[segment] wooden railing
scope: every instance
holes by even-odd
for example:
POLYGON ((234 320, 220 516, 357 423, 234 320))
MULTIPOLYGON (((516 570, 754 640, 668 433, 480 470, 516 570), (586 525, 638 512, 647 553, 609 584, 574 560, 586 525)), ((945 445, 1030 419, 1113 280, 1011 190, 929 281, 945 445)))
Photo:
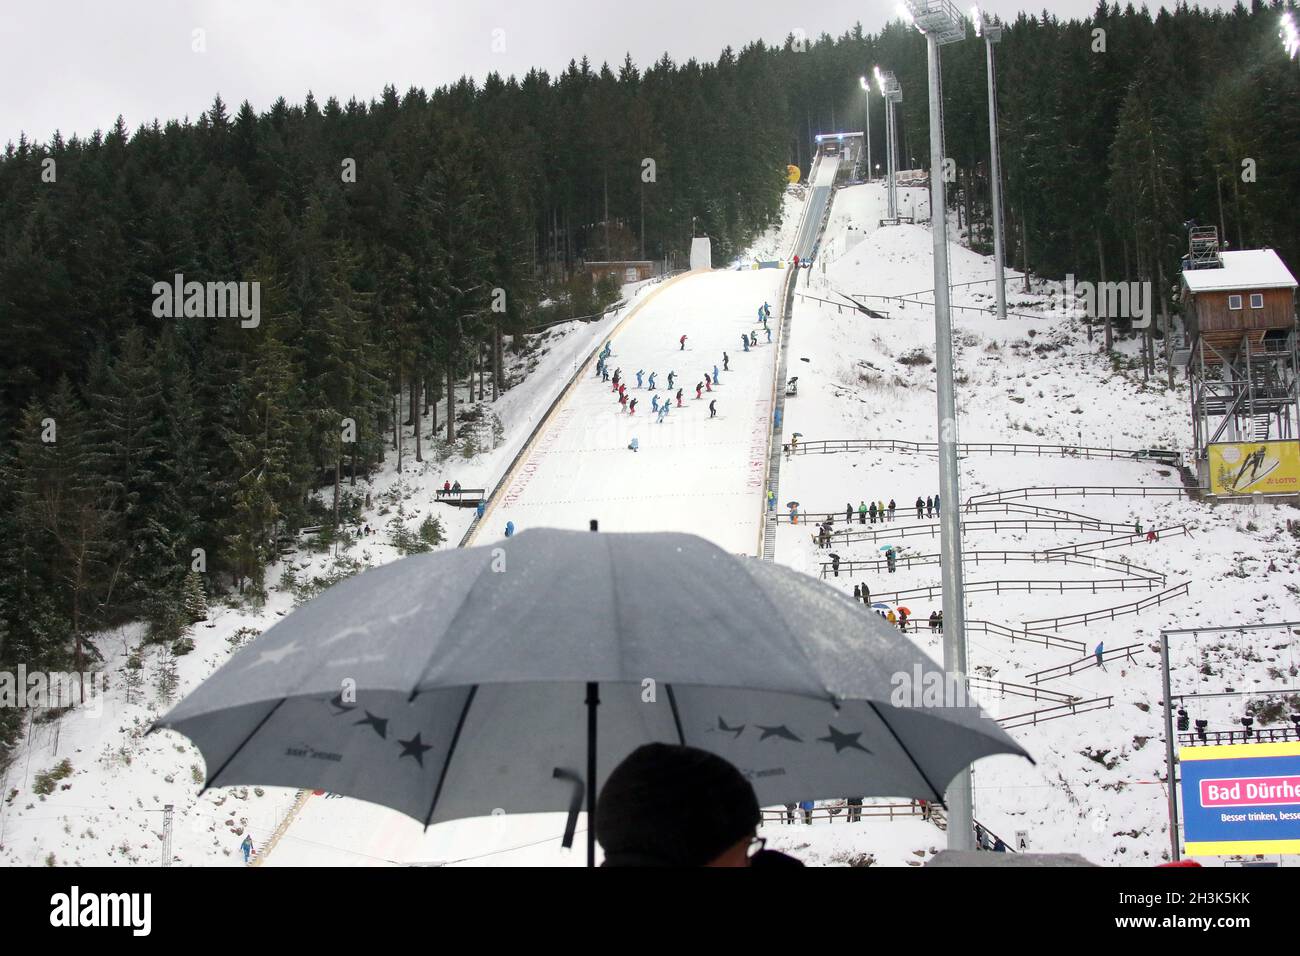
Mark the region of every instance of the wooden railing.
POLYGON ((1185 582, 1149 597, 1126 605, 1052 618, 1035 619, 1023 622, 1025 627, 1047 626, 1054 629, 1105 620, 1112 620, 1118 617, 1139 613, 1173 599, 1186 596, 1189 592, 1189 584, 1185 582))

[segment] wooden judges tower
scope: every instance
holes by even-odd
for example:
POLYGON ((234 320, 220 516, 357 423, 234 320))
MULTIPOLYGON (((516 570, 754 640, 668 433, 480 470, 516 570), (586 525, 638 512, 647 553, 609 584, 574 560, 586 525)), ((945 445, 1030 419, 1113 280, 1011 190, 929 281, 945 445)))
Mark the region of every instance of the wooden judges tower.
POLYGON ((1300 494, 1300 363, 1297 356, 1296 279, 1272 249, 1223 251, 1215 227, 1192 226, 1189 233, 1189 250, 1182 263, 1181 289, 1184 318, 1190 349, 1187 355, 1198 478, 1202 486, 1215 495, 1300 494))

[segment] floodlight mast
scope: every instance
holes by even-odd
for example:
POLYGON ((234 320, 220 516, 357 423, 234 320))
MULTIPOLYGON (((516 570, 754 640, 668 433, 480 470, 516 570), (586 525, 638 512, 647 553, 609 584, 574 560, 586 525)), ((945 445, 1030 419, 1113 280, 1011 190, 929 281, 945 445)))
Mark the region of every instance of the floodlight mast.
POLYGON ((870 182, 872 178, 872 158, 871 139, 870 96, 870 84, 865 76, 860 76, 860 84, 866 98, 866 138, 867 160, 867 181, 870 182))
POLYGON ((883 71, 877 66, 874 70, 876 80, 886 107, 886 167, 887 217, 895 221, 898 217, 896 182, 897 178, 897 159, 896 104, 902 100, 901 86, 892 71, 883 71))
POLYGON ((1006 320, 1005 273, 1005 255, 1003 231, 1000 148, 997 115, 996 88, 994 57, 994 44, 1000 42, 1002 31, 1001 26, 987 19, 977 6, 971 9, 971 19, 975 27, 976 36, 984 38, 986 49, 986 63, 991 160, 990 173, 992 196, 996 310, 998 320, 1006 320))
MULTIPOLYGON (((967 688, 967 654, 961 541, 957 430, 948 262, 944 148, 941 88, 940 45, 965 38, 965 21, 949 0, 907 0, 905 7, 914 26, 926 36, 928 69, 931 204, 930 213, 933 243, 939 459, 941 554, 944 656, 944 670, 957 678, 957 686, 967 688)), ((966 767, 951 781, 945 795, 949 818, 948 849, 974 850, 974 822, 970 768, 966 767)))

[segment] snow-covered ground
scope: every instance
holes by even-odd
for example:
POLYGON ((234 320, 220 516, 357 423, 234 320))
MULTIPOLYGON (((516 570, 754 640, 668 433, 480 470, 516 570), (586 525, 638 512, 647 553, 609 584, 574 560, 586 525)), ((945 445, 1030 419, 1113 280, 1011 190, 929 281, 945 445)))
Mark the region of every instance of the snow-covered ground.
MULTIPOLYGON (((367 485, 374 507, 363 517, 381 532, 354 544, 347 555, 361 565, 396 559, 385 531, 395 518, 410 530, 436 511, 454 547, 473 513, 436 503, 433 492, 445 479, 488 489, 507 479, 477 535, 479 544, 499 537, 505 525, 583 527, 596 517, 604 530, 672 529, 696 532, 739 554, 758 550, 775 347, 765 341, 748 353, 735 347, 764 299, 776 309, 783 271, 746 269, 754 260, 780 257, 797 231, 802 189, 790 188, 783 218, 732 270, 690 275, 640 290, 628 311, 594 324, 559 328, 540 344, 528 376, 492 407, 505 425, 501 446, 473 457, 391 465, 367 485), (566 380, 606 337, 638 403, 635 417, 620 413, 613 393, 587 370, 550 411, 566 380), (636 370, 655 371, 661 399, 669 370, 677 371, 685 405, 656 423, 647 390, 634 388, 636 370), (694 387, 727 351, 730 361, 719 386, 696 402, 694 387), (513 472, 505 471, 542 415, 553 416, 513 472), (718 418, 709 420, 707 402, 717 398, 718 418)), ((1111 649, 1136 644, 1133 654, 1041 685, 1083 700, 1110 697, 1110 707, 1010 731, 1037 759, 989 758, 975 766, 975 804, 979 821, 1007 840, 1023 829, 1032 849, 1077 852, 1100 864, 1151 864, 1167 850, 1158 657, 1151 648, 1160 628, 1296 619, 1300 610, 1297 548, 1281 506, 1206 506, 1180 497, 1031 498, 1028 502, 1122 525, 1186 526, 1192 533, 1100 552, 1189 586, 1191 592, 1137 615, 1055 632, 1085 648, 1045 647, 976 631, 969 635, 972 674, 1023 685, 1034 671, 1084 658, 1099 640, 1111 649)), ((176 806, 173 858, 186 865, 233 863, 244 832, 262 846, 294 807, 294 792, 237 788, 196 797, 204 771, 196 751, 177 735, 140 736, 164 706, 153 687, 160 660, 146 656, 145 678, 128 703, 124 663, 140 634, 128 628, 103 640, 112 682, 101 718, 77 711, 38 726, 2 783, 0 861, 11 864, 157 862, 164 804, 176 806), (35 777, 67 757, 73 770, 46 798, 32 793, 35 777)), ((923 226, 876 227, 885 210, 882 187, 872 183, 836 191, 817 267, 799 279, 788 359, 801 387, 785 404, 784 433, 819 438, 935 439, 931 235, 923 226), (880 319, 816 301, 861 294, 880 319)), ((993 318, 990 260, 953 245, 954 321, 962 440, 1180 449, 1190 434, 1185 387, 1142 381, 1129 340, 1110 359, 1063 303, 1010 284, 1008 307, 1028 317, 993 318)), ((584 854, 559 848, 564 819, 552 815, 496 816, 423 828, 391 810, 331 795, 306 795, 266 862, 275 865, 582 865, 584 854)), ((863 500, 898 501, 893 533, 919 524, 911 503, 937 491, 937 463, 931 454, 872 452, 797 455, 782 464, 781 491, 808 511, 837 511, 863 500)), ((770 823, 762 829, 772 845, 818 865, 915 865, 945 843, 941 830, 912 816, 845 825, 842 816, 810 826, 770 823)), ((1171 468, 1139 461, 972 455, 962 460, 962 496, 1031 486, 1179 486, 1171 468)), ((1295 686, 1294 636, 1271 634, 1175 644, 1175 693, 1198 685, 1244 689, 1295 686)), ((241 635, 255 636, 294 606, 273 575, 270 597, 260 612, 219 605, 194 631, 195 651, 177 660, 180 695, 222 664, 241 635)), ((1154 590, 1043 592, 970 592, 967 618, 1005 625, 1131 603, 1154 590)), ((1032 551, 1111 536, 1111 532, 1002 526, 969 531, 966 551, 1032 551)), ((982 560, 966 567, 966 580, 1089 581, 1127 577, 1114 568, 982 560)), ((903 566, 894 575, 875 569, 828 579, 847 592, 865 582, 874 593, 938 585, 936 565, 903 566)), ((824 559, 804 527, 782 524, 777 533, 777 560, 813 574, 824 559)), ((338 572, 333 556, 303 550, 288 559, 300 582, 338 572)), ((1252 698, 1199 703, 1197 713, 1222 726, 1252 698)), ((1052 703, 1010 695, 984 700, 1002 718, 1052 703)), ((878 558, 881 543, 838 539, 833 549, 846 561, 878 558)), ((910 556, 937 552, 937 536, 898 536, 910 556)), ((902 211, 924 217, 924 191, 903 190, 902 211)), ((939 605, 937 594, 906 603, 921 620, 939 605)), ((938 660, 941 641, 927 632, 913 639, 938 660)))

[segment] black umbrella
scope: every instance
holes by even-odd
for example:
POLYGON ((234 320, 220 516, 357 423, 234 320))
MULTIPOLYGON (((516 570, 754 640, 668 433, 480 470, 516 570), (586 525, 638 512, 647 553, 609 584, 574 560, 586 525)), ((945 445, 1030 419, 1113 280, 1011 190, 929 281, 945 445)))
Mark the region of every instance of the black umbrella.
MULTIPOLYGON (((717 752, 748 775, 763 805, 850 794, 941 799, 947 782, 974 759, 996 753, 1026 753, 974 706, 893 706, 899 675, 919 680, 937 668, 894 629, 821 582, 777 564, 733 556, 696 536, 530 530, 496 545, 412 556, 341 582, 266 631, 157 723, 192 738, 207 762, 206 787, 255 784, 322 789, 393 807, 427 824, 494 812, 569 812, 569 840, 583 799, 590 812, 598 786, 617 762, 645 741, 681 742, 717 752)), ((588 820, 589 861, 594 860, 594 821, 588 820)))

